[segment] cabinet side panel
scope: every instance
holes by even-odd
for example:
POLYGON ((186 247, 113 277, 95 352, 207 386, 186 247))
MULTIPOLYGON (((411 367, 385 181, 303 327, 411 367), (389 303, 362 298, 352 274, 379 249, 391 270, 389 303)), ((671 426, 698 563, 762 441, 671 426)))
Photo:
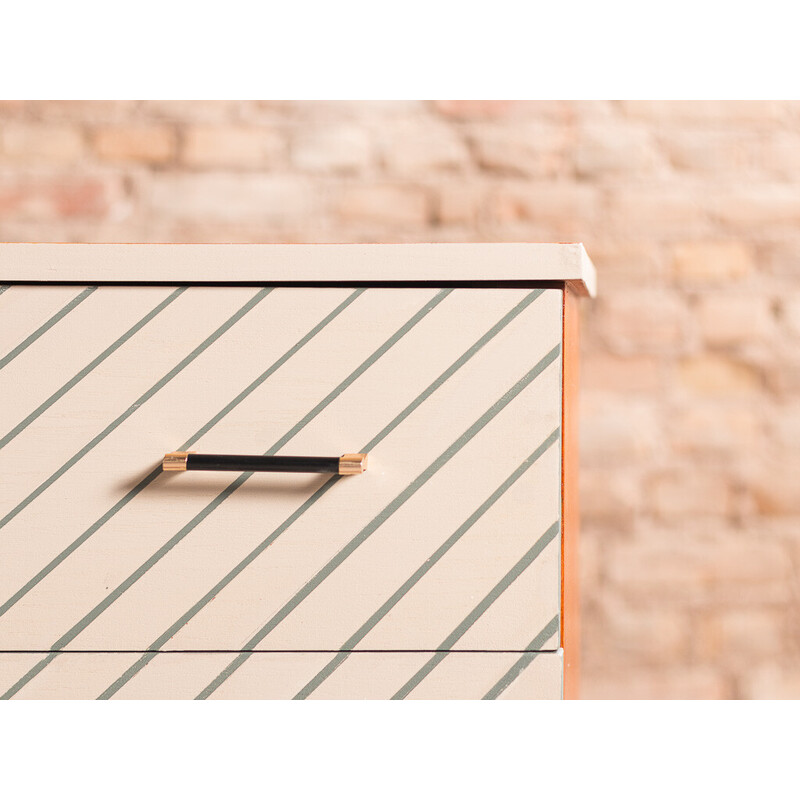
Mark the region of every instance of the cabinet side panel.
POLYGON ((580 343, 579 297, 571 290, 564 289, 563 323, 562 460, 562 563, 561 631, 564 654, 564 699, 577 699, 579 695, 580 626, 578 553, 579 539, 578 466, 579 457, 578 436, 579 414, 578 402, 580 343))

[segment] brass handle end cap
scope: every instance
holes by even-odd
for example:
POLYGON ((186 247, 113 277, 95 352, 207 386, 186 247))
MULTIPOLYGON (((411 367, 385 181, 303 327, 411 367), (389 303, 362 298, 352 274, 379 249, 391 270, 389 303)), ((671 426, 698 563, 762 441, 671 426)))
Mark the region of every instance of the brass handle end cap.
POLYGON ((173 452, 165 454, 165 455, 162 461, 162 471, 186 471, 187 467, 188 452, 173 452))
POLYGON ((339 475, 351 475, 360 474, 366 471, 367 467, 368 455, 364 453, 356 454, 345 454, 340 457, 339 462, 339 475))

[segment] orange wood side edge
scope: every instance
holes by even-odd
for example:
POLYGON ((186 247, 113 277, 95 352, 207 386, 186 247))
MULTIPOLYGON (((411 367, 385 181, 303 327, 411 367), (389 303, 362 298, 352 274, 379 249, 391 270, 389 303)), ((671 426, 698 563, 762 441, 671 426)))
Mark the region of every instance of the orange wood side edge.
POLYGON ((562 387, 562 462, 561 609, 561 645, 564 651, 563 699, 575 699, 579 698, 580 626, 578 552, 579 536, 578 471, 578 429, 579 425, 578 404, 580 340, 579 297, 566 286, 563 292, 562 387))

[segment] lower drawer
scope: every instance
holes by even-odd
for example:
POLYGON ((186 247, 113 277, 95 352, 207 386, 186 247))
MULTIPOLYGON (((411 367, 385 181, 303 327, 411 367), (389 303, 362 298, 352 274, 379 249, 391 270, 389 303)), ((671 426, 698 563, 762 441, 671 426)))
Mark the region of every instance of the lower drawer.
POLYGON ((562 651, 488 653, 457 652, 335 653, 241 653, 244 664, 226 679, 219 681, 232 659, 232 653, 150 653, 150 663, 126 682, 119 679, 144 656, 134 653, 56 653, 48 666, 15 692, 14 685, 41 662, 42 653, 0 653, 0 689, 18 699, 192 699, 200 697, 218 699, 558 699, 562 696, 562 651))

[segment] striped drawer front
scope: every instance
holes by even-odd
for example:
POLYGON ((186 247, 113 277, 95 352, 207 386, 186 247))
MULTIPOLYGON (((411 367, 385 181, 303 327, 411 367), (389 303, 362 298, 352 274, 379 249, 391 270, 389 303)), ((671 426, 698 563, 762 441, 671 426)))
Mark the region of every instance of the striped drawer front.
POLYGON ((0 565, 0 694, 7 696, 394 697, 484 697, 520 659, 525 667, 499 694, 560 696, 559 611, 560 607, 561 289, 516 289, 65 286, 14 286, 0 294, 0 565), (369 469, 358 477, 297 474, 161 473, 160 456, 172 449, 214 453, 317 455, 368 452, 369 469))

